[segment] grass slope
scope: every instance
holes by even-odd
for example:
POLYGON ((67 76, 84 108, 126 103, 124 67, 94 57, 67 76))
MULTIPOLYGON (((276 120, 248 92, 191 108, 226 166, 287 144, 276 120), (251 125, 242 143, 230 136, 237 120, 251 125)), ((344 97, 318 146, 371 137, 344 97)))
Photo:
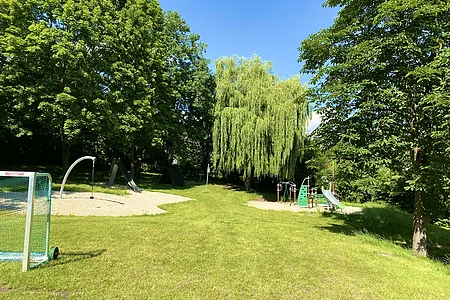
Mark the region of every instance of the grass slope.
MULTIPOLYGON (((59 259, 27 273, 21 273, 19 263, 0 263, 0 299, 7 299, 183 299, 249 299, 286 299, 319 298, 332 299, 443 299, 449 296, 450 284, 450 269, 441 262, 413 256, 407 246, 410 233, 410 216, 382 205, 365 206, 363 215, 352 216, 260 210, 246 205, 247 201, 260 196, 217 185, 168 190, 164 191, 193 198, 197 200, 163 206, 169 213, 152 216, 120 217, 52 217, 52 244, 60 247, 61 255, 59 259)), ((447 250, 450 244, 448 232, 434 227, 430 229, 436 248, 447 250)))

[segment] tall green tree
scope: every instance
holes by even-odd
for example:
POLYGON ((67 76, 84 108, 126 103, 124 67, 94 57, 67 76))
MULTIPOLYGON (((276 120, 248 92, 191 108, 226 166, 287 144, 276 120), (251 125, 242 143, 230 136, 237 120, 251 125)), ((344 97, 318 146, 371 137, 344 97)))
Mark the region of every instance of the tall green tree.
POLYGON ((69 166, 69 148, 94 148, 105 155, 111 149, 130 155, 133 164, 135 151, 141 152, 158 147, 167 149, 168 156, 187 157, 192 155, 184 149, 201 149, 199 153, 206 157, 211 143, 211 109, 213 101, 213 80, 204 55, 206 45, 201 43, 198 35, 190 33, 190 29, 178 13, 164 13, 156 0, 130 0, 126 1, 106 0, 0 0, 0 108, 6 112, 0 115, 0 138, 7 142, 14 137, 31 136, 35 133, 50 139, 62 150, 63 170, 69 166))
POLYGON ((154 118, 158 124, 158 136, 163 143, 165 153, 168 163, 175 157, 180 164, 188 164, 194 167, 206 169, 212 146, 211 134, 212 120, 212 111, 214 103, 214 79, 208 67, 209 62, 204 56, 206 45, 200 41, 200 36, 191 32, 189 26, 178 13, 169 11, 165 15, 164 37, 165 52, 167 56, 165 67, 167 74, 165 81, 166 87, 159 96, 156 105, 158 111, 154 118))
POLYGON ((6 139, 16 136, 31 135, 32 133, 28 127, 29 119, 24 113, 27 103, 28 86, 25 82, 30 79, 24 67, 27 63, 25 56, 26 50, 25 39, 27 35, 28 27, 33 24, 34 16, 30 5, 23 5, 22 7, 18 1, 2 0, 0 2, 0 108, 2 112, 0 118, 0 138, 6 139))
POLYGON ((298 77, 283 80, 279 80, 278 76, 271 73, 271 67, 269 63, 261 61, 259 57, 255 56, 250 59, 246 59, 235 57, 221 58, 216 61, 216 103, 214 113, 215 120, 213 130, 213 159, 216 169, 224 173, 242 172, 244 179, 268 175, 274 177, 289 178, 293 177, 297 161, 301 155, 309 114, 309 108, 306 98, 306 88, 300 82, 298 77))
POLYGON ((133 163, 136 151, 141 155, 149 150, 153 152, 157 151, 165 154, 165 161, 169 162, 176 157, 181 163, 192 154, 187 144, 201 145, 210 138, 211 109, 213 101, 213 88, 210 83, 212 78, 204 54, 206 46, 200 42, 199 35, 190 33, 189 27, 177 12, 168 12, 164 14, 156 1, 136 0, 125 3, 118 12, 119 17, 116 42, 114 46, 115 59, 111 64, 111 68, 107 73, 107 96, 113 113, 111 121, 113 130, 109 133, 111 146, 129 154, 133 163), (199 120, 207 120, 205 124, 199 120))
POLYGON ((156 102, 160 91, 165 89, 164 81, 167 73, 164 68, 167 54, 164 50, 163 32, 164 28, 164 15, 157 0, 131 0, 124 3, 118 3, 116 15, 114 22, 114 34, 110 46, 112 59, 110 65, 105 71, 105 90, 110 112, 110 130, 107 135, 109 141, 108 146, 118 149, 125 153, 130 153, 132 173, 134 168, 135 150, 146 146, 153 139, 155 128, 154 115, 156 111, 156 102))
POLYGON ((341 8, 333 25, 310 36, 301 43, 299 60, 305 62, 302 71, 314 75, 312 95, 322 109, 323 121, 320 131, 322 137, 332 145, 338 145, 342 149, 352 151, 359 168, 378 166, 385 165, 406 177, 407 189, 412 190, 414 195, 413 236, 413 251, 419 255, 427 255, 426 224, 432 208, 445 193, 443 182, 449 175, 448 168, 442 168, 449 163, 448 151, 450 146, 446 124, 450 114, 448 98, 448 49, 450 45, 450 3, 445 0, 375 0, 356 1, 328 0, 324 6, 341 8))
POLYGON ((37 1, 3 1, 1 7, 4 12, 2 26, 6 26, 5 35, 0 37, 5 51, 1 53, 5 59, 6 71, 0 79, 3 89, 2 95, 8 103, 10 111, 18 114, 11 122, 21 131, 27 130, 30 135, 37 125, 47 130, 50 139, 55 138, 59 139, 63 155, 63 171, 69 167, 69 149, 71 145, 82 142, 86 137, 86 133, 92 133, 102 126, 101 121, 104 109, 103 92, 102 61, 107 58, 102 51, 107 40, 105 37, 108 30, 110 15, 115 9, 108 1, 90 1, 86 0, 74 1, 37 1), (27 123, 22 120, 34 120, 27 123))

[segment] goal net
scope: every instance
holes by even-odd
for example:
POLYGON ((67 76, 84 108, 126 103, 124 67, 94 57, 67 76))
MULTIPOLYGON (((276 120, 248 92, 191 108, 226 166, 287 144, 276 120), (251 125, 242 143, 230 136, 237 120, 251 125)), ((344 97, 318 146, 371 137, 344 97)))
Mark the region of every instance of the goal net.
POLYGON ((52 191, 51 180, 51 176, 46 173, 22 172, 0 171, 0 261, 22 261, 22 271, 26 271, 43 263, 49 261, 49 239, 50 229, 51 195, 52 191))

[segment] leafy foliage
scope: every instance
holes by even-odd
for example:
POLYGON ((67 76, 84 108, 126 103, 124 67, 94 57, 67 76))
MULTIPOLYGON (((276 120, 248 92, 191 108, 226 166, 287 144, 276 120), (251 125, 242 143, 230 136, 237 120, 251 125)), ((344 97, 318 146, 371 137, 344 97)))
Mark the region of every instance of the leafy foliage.
POLYGON ((307 123, 309 116, 309 108, 306 99, 306 88, 300 83, 299 78, 295 77, 281 81, 276 75, 271 74, 271 68, 268 62, 262 62, 259 57, 255 56, 249 60, 237 57, 223 58, 216 60, 216 94, 217 102, 215 107, 214 116, 213 140, 214 144, 213 157, 216 169, 227 174, 236 171, 242 171, 244 178, 259 177, 266 175, 276 176, 292 179, 297 161, 301 155, 307 123))
POLYGON ((314 74, 313 81, 316 85, 312 93, 322 111, 324 122, 318 132, 339 151, 338 158, 344 161, 352 161, 353 166, 342 162, 341 167, 352 167, 346 173, 351 174, 353 170, 359 170, 357 177, 370 179, 381 167, 389 167, 397 174, 405 178, 405 188, 414 192, 415 210, 414 218, 415 232, 421 236, 413 247, 421 253, 425 253, 426 221, 436 203, 447 196, 444 183, 449 176, 448 168, 444 171, 443 167, 449 163, 448 149, 450 145, 448 130, 443 127, 449 117, 448 102, 447 76, 449 65, 445 63, 448 59, 450 20, 450 4, 446 1, 411 0, 407 1, 386 0, 370 1, 329 1, 325 2, 329 6, 340 6, 341 10, 335 22, 330 28, 322 30, 302 42, 300 60, 304 61, 303 72, 314 74))
POLYGON ((165 15, 164 38, 164 51, 167 56, 165 67, 167 76, 164 80, 165 88, 156 103, 157 111, 155 118, 160 126, 157 130, 157 136, 162 142, 167 162, 175 158, 180 164, 187 165, 197 169, 205 169, 209 161, 212 145, 211 137, 212 117, 212 111, 214 103, 214 78, 211 73, 208 66, 209 61, 203 57, 206 50, 206 45, 200 41, 200 35, 190 33, 190 28, 177 12, 168 11, 165 15))
POLYGON ((29 148, 32 135, 51 140, 62 150, 64 169, 68 167, 69 157, 69 147, 96 153, 109 160, 108 153, 116 152, 129 153, 133 162, 135 153, 142 155, 152 149, 164 152, 167 160, 175 155, 188 158, 190 154, 183 150, 193 143, 207 161, 211 147, 211 110, 213 103, 213 81, 204 55, 205 47, 198 35, 190 33, 189 27, 178 13, 164 13, 156 0, 137 0, 123 1, 101 0, 76 0, 58 1, 24 0, 18 1, 0 0, 0 109, 5 111, 0 118, 0 139, 8 142, 22 136, 29 136, 24 148, 29 148))

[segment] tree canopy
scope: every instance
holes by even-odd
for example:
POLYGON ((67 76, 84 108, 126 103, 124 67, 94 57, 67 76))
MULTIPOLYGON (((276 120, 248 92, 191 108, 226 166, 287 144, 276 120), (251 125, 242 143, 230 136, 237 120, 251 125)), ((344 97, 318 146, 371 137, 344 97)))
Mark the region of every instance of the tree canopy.
POLYGON ((190 33, 189 27, 177 12, 163 12, 157 0, 133 0, 125 1, 103 0, 76 0, 58 1, 24 0, 18 1, 0 0, 0 108, 6 112, 0 116, 0 139, 6 142, 28 138, 24 143, 30 143, 33 136, 39 134, 54 143, 57 148, 62 150, 63 170, 69 166, 69 146, 81 146, 95 150, 97 156, 106 157, 115 152, 129 153, 133 162, 136 149, 141 155, 145 152, 163 152, 166 160, 177 155, 180 160, 190 155, 184 149, 193 144, 199 149, 211 148, 211 133, 204 130, 211 127, 211 110, 214 100, 212 78, 204 54, 206 45, 200 42, 199 35, 190 33), (186 132, 194 132, 203 134, 186 138, 186 132))
POLYGON ((227 174, 235 171, 242 172, 244 179, 254 177, 269 176, 285 178, 293 178, 296 164, 301 154, 309 116, 309 108, 306 98, 306 87, 301 84, 298 77, 280 80, 277 75, 272 74, 270 64, 255 56, 249 59, 235 57, 221 58, 216 61, 216 103, 214 111, 213 144, 213 159, 216 169, 227 174))
POLYGON ((352 1, 328 0, 326 6, 341 8, 333 25, 310 36, 301 43, 299 60, 304 62, 302 72, 313 74, 314 86, 311 93, 322 113, 323 121, 318 133, 337 150, 340 158, 354 161, 354 168, 374 174, 381 166, 387 166, 398 176, 404 178, 405 188, 414 192, 414 223, 413 250, 420 255, 426 255, 426 224, 432 207, 447 198, 449 172, 448 168, 450 144, 448 126, 450 116, 448 83, 450 35, 450 2, 443 0, 410 0, 406 1, 388 0, 352 1))

